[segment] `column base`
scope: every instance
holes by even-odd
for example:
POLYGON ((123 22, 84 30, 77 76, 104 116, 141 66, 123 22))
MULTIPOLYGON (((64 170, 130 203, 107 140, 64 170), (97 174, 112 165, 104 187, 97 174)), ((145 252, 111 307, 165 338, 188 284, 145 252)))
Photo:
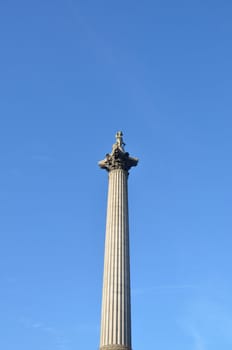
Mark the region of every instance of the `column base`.
POLYGON ((114 345, 105 345, 100 347, 100 350, 132 350, 132 348, 124 345, 116 344, 114 345))

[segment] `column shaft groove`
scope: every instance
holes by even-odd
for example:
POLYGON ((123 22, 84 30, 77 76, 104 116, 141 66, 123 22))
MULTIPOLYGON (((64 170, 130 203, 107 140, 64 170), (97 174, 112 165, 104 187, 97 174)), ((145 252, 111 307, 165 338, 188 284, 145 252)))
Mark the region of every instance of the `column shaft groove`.
POLYGON ((108 202, 107 209, 106 235, 105 242, 105 253, 104 268, 103 287, 102 310, 101 333, 100 348, 106 350, 110 349, 119 350, 131 350, 131 316, 130 293, 129 235, 128 210, 127 179, 127 171, 120 169, 116 169, 109 172, 108 202))

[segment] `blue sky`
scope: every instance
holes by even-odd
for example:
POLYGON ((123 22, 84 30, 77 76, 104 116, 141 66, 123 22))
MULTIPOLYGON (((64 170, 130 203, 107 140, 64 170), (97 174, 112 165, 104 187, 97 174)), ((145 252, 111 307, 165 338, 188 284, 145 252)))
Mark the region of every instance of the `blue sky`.
POLYGON ((6 350, 59 350, 98 349, 99 334, 107 188, 107 174, 96 165, 110 151, 116 130, 123 130, 127 151, 141 160, 138 167, 131 170, 129 179, 130 209, 133 349, 186 350, 229 350, 232 346, 231 214, 232 178, 231 154, 232 108, 231 98, 232 90, 232 44, 231 1, 179 0, 148 1, 36 0, 8 1, 2 0, 0 4, 0 159, 1 163, 0 182, 0 330, 0 348, 6 350))

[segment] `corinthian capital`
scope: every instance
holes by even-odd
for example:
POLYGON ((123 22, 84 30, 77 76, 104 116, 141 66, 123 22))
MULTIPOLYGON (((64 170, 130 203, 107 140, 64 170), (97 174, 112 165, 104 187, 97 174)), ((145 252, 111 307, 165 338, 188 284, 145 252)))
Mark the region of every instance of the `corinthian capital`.
POLYGON ((123 141, 123 133, 120 131, 116 133, 116 142, 112 147, 112 152, 107 154, 106 155, 105 159, 101 160, 98 164, 100 168, 105 169, 109 172, 116 169, 121 169, 127 171, 132 167, 137 165, 138 161, 138 158, 136 158, 130 157, 129 153, 124 150, 125 143, 123 141))

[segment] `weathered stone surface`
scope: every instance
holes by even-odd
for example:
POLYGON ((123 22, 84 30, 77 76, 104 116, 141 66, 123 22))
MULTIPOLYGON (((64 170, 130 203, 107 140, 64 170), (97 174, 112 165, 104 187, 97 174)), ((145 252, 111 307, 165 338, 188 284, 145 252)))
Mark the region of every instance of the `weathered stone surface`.
POLYGON ((107 345, 109 346, 104 346, 99 349, 102 350, 130 350, 132 349, 126 346, 120 345, 107 345))

